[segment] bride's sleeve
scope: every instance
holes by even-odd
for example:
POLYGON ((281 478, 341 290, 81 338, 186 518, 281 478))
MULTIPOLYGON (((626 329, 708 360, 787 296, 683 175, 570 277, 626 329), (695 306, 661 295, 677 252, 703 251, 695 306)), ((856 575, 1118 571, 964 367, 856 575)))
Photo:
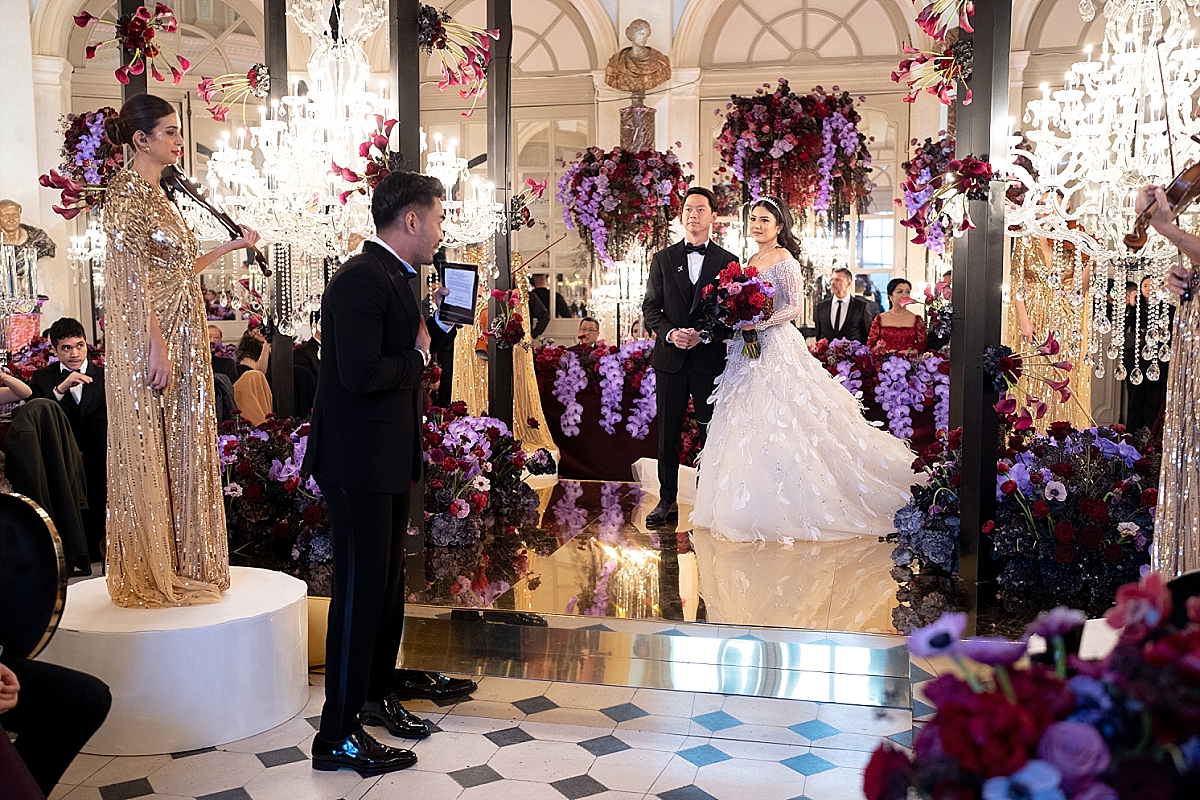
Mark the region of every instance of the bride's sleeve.
POLYGON ((805 289, 799 266, 793 260, 780 266, 776 271, 774 305, 774 311, 768 319, 758 325, 759 329, 777 326, 791 321, 799 317, 802 310, 802 300, 805 289))

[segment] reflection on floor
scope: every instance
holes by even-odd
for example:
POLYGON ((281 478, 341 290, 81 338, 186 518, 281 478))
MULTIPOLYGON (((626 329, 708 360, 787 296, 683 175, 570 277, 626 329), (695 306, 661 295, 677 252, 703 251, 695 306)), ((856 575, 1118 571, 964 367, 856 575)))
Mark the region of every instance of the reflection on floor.
POLYGON ((435 723, 439 732, 415 744, 389 738, 382 729, 371 729, 386 742, 413 748, 420 760, 412 769, 383 778, 361 779, 353 772, 321 773, 312 771, 308 757, 323 698, 322 675, 313 674, 309 705, 295 719, 258 736, 199 752, 147 757, 79 756, 49 800, 115 800, 187 798, 206 800, 467 800, 482 798, 637 800, 719 800, 809 798, 813 800, 855 800, 862 797, 862 770, 876 744, 885 737, 907 748, 911 741, 910 711, 837 704, 484 677, 471 700, 441 706, 422 701, 405 705, 435 723))
POLYGON ((632 482, 561 481, 540 490, 542 521, 537 535, 522 548, 509 537, 500 537, 469 548, 428 548, 408 565, 409 602, 446 606, 471 606, 560 615, 719 622, 834 630, 889 631, 896 584, 890 578, 890 546, 874 540, 815 546, 797 542, 791 549, 777 545, 717 543, 700 531, 693 536, 689 527, 690 506, 680 506, 679 521, 670 529, 648 530, 644 519, 657 500, 632 482))

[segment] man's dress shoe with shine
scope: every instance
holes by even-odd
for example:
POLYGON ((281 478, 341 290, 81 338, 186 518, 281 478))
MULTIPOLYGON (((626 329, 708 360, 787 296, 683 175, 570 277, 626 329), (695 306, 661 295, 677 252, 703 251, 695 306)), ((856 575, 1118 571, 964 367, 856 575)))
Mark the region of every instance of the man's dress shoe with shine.
POLYGON ((676 503, 664 501, 660 501, 652 511, 646 516, 646 524, 649 526, 661 526, 666 524, 671 517, 677 517, 678 512, 678 508, 676 503))
POLYGON ((360 727, 341 742, 330 744, 318 737, 312 742, 312 766, 314 770, 333 771, 345 768, 354 770, 362 777, 372 777, 412 767, 417 761, 417 756, 410 750, 390 747, 377 741, 360 727))
POLYGON ((415 670, 395 669, 391 687, 398 698, 403 700, 422 699, 435 701, 459 698, 470 694, 477 690, 478 685, 474 680, 453 678, 441 673, 415 670))
POLYGON ((381 701, 367 701, 359 715, 359 720, 364 726, 376 725, 385 727, 391 735, 400 738, 418 739, 427 737, 432 733, 426 722, 404 709, 394 692, 389 692, 381 701))

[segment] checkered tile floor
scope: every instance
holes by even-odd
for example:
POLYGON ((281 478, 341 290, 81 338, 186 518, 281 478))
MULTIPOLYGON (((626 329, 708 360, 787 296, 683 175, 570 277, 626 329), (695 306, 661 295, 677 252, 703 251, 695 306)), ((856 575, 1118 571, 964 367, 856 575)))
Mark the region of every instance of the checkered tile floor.
POLYGON ((354 772, 313 772, 307 759, 323 699, 322 675, 313 674, 309 705, 294 719, 256 737, 196 752, 144 757, 79 756, 49 800, 171 800, 191 798, 202 800, 472 800, 480 798, 635 800, 740 800, 751 795, 757 800, 854 800, 861 797, 861 771, 878 741, 885 737, 906 746, 911 742, 912 717, 909 711, 802 701, 484 677, 472 699, 441 706, 422 701, 405 705, 437 725, 433 737, 413 744, 391 739, 381 728, 371 730, 385 742, 412 747, 420 759, 414 768, 381 778, 361 779, 354 772))

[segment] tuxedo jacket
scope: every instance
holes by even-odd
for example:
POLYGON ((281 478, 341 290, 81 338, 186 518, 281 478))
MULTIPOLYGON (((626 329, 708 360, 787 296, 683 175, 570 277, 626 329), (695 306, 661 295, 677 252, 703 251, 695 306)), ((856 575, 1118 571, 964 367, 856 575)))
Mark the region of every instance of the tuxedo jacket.
POLYGON ((649 278, 642 309, 646 327, 655 332, 657 340, 653 357, 653 365, 657 373, 675 374, 689 366, 702 374, 719 375, 725 367, 726 343, 718 339, 710 344, 701 344, 687 350, 678 348, 667 341, 667 334, 674 328, 703 328, 706 322, 702 306, 702 290, 705 285, 715 285, 720 271, 737 260, 737 256, 709 241, 698 280, 694 286, 690 281, 684 241, 655 252, 651 262, 649 278))
POLYGON ((81 400, 76 404, 69 392, 59 401, 53 392, 66 376, 59 361, 33 372, 29 384, 33 392, 32 397, 41 397, 57 403, 66 414, 78 446, 88 461, 104 464, 107 452, 107 411, 103 368, 89 361, 85 373, 93 382, 82 385, 81 400))
POLYGON ((320 353, 321 343, 314 338, 310 338, 293 350, 293 366, 306 368, 316 378, 320 373, 320 353))
POLYGON ((830 340, 841 338, 855 340, 865 344, 868 338, 872 322, 877 313, 872 313, 871 303, 861 296, 850 295, 845 308, 841 328, 834 330, 831 318, 831 310, 834 306, 832 297, 818 303, 815 315, 816 338, 830 340))
POLYGON ((421 416, 419 402, 424 360, 415 346, 421 314, 409 282, 408 268, 384 247, 368 241, 360 254, 348 260, 332 277, 322 297, 322 360, 304 465, 320 484, 329 483, 364 491, 397 494, 407 492, 421 473, 421 416))

